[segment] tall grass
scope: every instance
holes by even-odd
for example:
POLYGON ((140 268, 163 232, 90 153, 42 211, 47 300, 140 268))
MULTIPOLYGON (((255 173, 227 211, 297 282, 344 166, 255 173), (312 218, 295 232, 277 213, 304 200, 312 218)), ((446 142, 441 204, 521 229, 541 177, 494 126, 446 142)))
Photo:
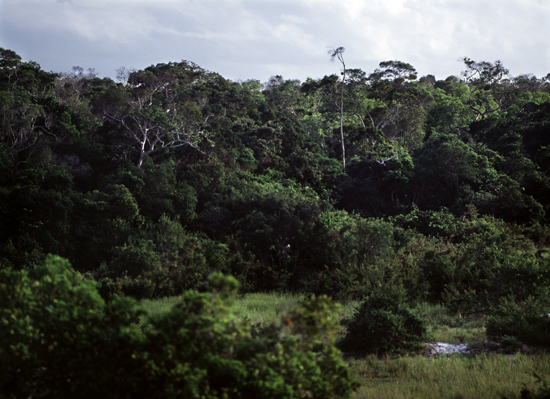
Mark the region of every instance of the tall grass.
POLYGON ((511 399, 520 397, 522 383, 531 388, 535 386, 534 372, 540 375, 550 376, 550 354, 531 355, 519 354, 512 357, 498 354, 482 355, 477 356, 460 356, 456 355, 437 358, 414 357, 390 358, 381 359, 371 356, 364 359, 350 359, 349 363, 354 376, 363 384, 354 398, 398 399, 402 398, 445 399, 468 398, 501 399, 505 397, 511 399))

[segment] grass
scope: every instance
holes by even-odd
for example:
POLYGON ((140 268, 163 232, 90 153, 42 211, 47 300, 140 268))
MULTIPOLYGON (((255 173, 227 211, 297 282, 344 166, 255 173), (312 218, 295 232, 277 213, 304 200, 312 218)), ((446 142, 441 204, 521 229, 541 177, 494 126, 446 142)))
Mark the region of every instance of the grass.
MULTIPOLYGON (((237 299, 235 303, 234 310, 238 320, 246 320, 255 325, 266 325, 280 320, 283 315, 299 304, 305 297, 302 295, 296 295, 273 293, 257 293, 253 294, 246 294, 237 299)), ((143 299, 139 304, 151 315, 167 312, 172 306, 180 300, 180 297, 169 297, 155 300, 143 299)), ((142 318, 140 325, 143 325, 145 318, 142 318)))
MULTIPOLYGON (((158 299, 152 300, 148 299, 144 299, 139 302, 140 306, 144 308, 148 315, 152 315, 165 313, 169 311, 172 306, 180 300, 180 297, 166 297, 158 299)), ((147 316, 141 316, 138 324, 139 328, 143 331, 146 327, 147 316)))
POLYGON ((306 296, 300 295, 274 293, 254 293, 244 295, 236 301, 235 308, 235 312, 238 319, 245 319, 255 325, 267 325, 278 321, 286 314, 304 300, 306 296))
POLYGON ((425 303, 417 306, 414 310, 416 314, 426 320, 429 326, 428 330, 428 334, 434 341, 455 344, 477 342, 486 340, 485 329, 486 316, 481 316, 475 315, 465 316, 458 314, 452 314, 448 309, 441 305, 434 305, 425 303))
MULTIPOLYGON (((445 399, 472 398, 519 399, 522 385, 532 388, 536 386, 534 373, 543 376, 550 376, 550 353, 537 352, 529 354, 518 353, 512 357, 500 354, 484 354, 476 356, 456 355, 434 358, 419 356, 410 356, 395 358, 379 358, 375 356, 346 359, 355 378, 361 382, 362 386, 355 395, 354 399, 367 398, 391 399, 408 398, 428 399, 432 398, 445 399)), ((487 318, 481 316, 465 316, 451 313, 444 306, 425 304, 421 304, 414 309, 415 313, 427 320, 429 326, 428 335, 435 341, 451 343, 471 343, 486 340, 484 325, 487 318)), ((270 293, 245 294, 235 301, 235 312, 238 318, 245 319, 255 325, 267 325, 281 320, 282 316, 306 298, 302 295, 270 293)), ((140 303, 150 314, 166 311, 180 299, 176 297, 157 300, 144 300, 140 303)), ((360 303, 359 301, 343 303, 339 317, 340 321, 351 318, 360 303)), ((339 336, 345 335, 345 327, 341 327, 339 336)))
MULTIPOLYGON (((234 309, 237 319, 245 319, 255 325, 267 325, 273 322, 278 322, 286 314, 306 298, 304 295, 299 295, 275 293, 252 293, 243 295, 236 300, 234 309)), ((170 297, 155 300, 143 299, 139 304, 151 315, 166 312, 171 308, 171 306, 179 301, 181 297, 170 297)), ((359 303, 358 301, 353 301, 342 305, 342 312, 339 316, 340 320, 351 317, 359 303)), ((143 318, 140 324, 145 323, 143 318)))
POLYGON ((519 398, 522 383, 532 389, 535 385, 534 371, 540 375, 550 375, 550 355, 546 354, 533 355, 517 354, 512 358, 502 355, 490 354, 475 356, 452 356, 436 358, 414 357, 388 358, 380 359, 372 356, 362 359, 355 359, 348 361, 353 374, 363 385, 355 395, 355 399, 366 398, 390 399, 407 398, 440 399, 473 398, 500 399, 504 398, 519 398))

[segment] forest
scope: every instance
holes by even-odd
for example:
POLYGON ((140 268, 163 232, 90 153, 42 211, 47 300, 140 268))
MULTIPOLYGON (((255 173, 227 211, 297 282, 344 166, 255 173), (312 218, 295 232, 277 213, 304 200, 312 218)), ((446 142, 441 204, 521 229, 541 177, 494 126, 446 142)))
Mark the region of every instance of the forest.
MULTIPOLYGON (((234 82, 188 61, 152 65, 142 70, 118 69, 116 80, 98 77, 93 69, 75 67, 69 72, 46 72, 34 61, 25 61, 12 50, 0 48, 0 298, 26 309, 38 306, 31 277, 37 278, 35 286, 56 280, 54 268, 71 287, 93 287, 95 301, 108 309, 108 320, 127 317, 124 298, 155 299, 182 295, 200 303, 216 285, 237 295, 271 292, 305 294, 341 302, 380 298, 404 307, 422 303, 439 304, 455 314, 488 316, 488 336, 513 338, 540 346, 550 346, 550 318, 540 317, 550 313, 550 76, 511 75, 501 62, 478 61, 465 57, 457 65, 457 75, 438 80, 432 75, 419 77, 413 65, 397 60, 381 62, 373 72, 348 67, 341 46, 326 57, 334 59, 335 74, 302 82, 273 75, 266 83, 253 80, 234 82)), ((347 338, 339 348, 368 353, 399 353, 413 349, 361 346, 347 338)), ((15 333, 6 326, 25 316, 6 307, 0 315, 2 341, 15 333)), ((0 359, 15 359, 31 347, 31 332, 26 345, 0 348, 0 359)), ((30 371, 4 365, 0 385, 11 386, 6 378, 30 371)), ((304 317, 316 306, 330 307, 329 303, 308 302, 299 314, 304 317)), ((337 391, 344 397, 357 386, 341 383, 337 391)), ((273 391, 264 397, 299 397, 273 391)), ((346 378, 339 359, 331 367, 346 378)), ((12 387, 10 391, 29 394, 27 386, 12 387)), ((420 331, 415 317, 404 323, 420 331)), ((48 388, 33 397, 51 397, 48 388)), ((242 397, 212 393, 208 397, 242 397)))

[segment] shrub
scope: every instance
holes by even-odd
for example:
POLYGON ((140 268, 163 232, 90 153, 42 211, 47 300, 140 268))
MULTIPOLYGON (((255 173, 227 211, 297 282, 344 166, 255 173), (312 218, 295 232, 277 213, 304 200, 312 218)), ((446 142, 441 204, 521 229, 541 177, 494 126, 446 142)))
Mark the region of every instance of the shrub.
POLYGON ((291 398, 312 397, 319 398, 348 397, 357 385, 350 377, 349 370, 344 364, 340 352, 334 345, 335 319, 332 315, 338 308, 326 297, 309 300, 283 319, 282 326, 272 325, 262 329, 259 336, 252 337, 250 325, 236 322, 231 311, 231 297, 235 294, 236 280, 214 275, 212 280, 217 289, 217 294, 187 291, 180 302, 170 312, 151 321, 153 331, 147 334, 147 346, 144 350, 151 372, 140 391, 154 396, 154 390, 168 383, 176 397, 249 398, 291 398), (284 326, 291 326, 293 334, 289 335, 283 332, 284 326), (314 348, 322 346, 322 353, 315 353, 314 348))
POLYGON ((369 354, 380 354, 398 355, 421 349, 423 340, 427 332, 424 320, 415 315, 406 303, 406 296, 404 290, 396 288, 375 292, 365 299, 352 319, 348 322, 347 333, 339 345, 344 351, 360 355, 369 354))
POLYGON ((531 297, 524 303, 517 303, 512 300, 508 300, 502 303, 500 307, 496 310, 493 316, 488 320, 486 329, 489 339, 500 340, 507 337, 515 337, 523 343, 550 347, 550 297, 544 295, 538 298, 531 297))
POLYGON ((423 249, 418 236, 411 231, 406 231, 380 219, 363 219, 356 215, 351 215, 344 211, 329 211, 321 214, 309 248, 318 248, 309 252, 311 260, 302 276, 296 274, 302 286, 300 290, 330 295, 339 299, 360 299, 366 294, 382 286, 405 285, 411 293, 422 297, 425 291, 421 271, 417 266, 420 258, 418 251, 423 249), (317 267, 312 270, 312 265, 317 267))
POLYGON ((196 289, 203 292, 207 284, 208 276, 215 271, 228 271, 232 266, 240 267, 240 277, 247 272, 246 265, 234 256, 226 245, 214 241, 202 234, 188 232, 177 219, 173 220, 163 214, 156 223, 149 222, 142 231, 131 237, 125 245, 117 248, 118 254, 109 264, 105 263, 92 273, 100 285, 99 289, 103 298, 107 300, 116 295, 130 295, 137 299, 179 295, 186 289, 196 289))
MULTIPOLYGON (((524 383, 520 393, 520 399, 550 399, 550 387, 547 380, 544 380, 541 376, 534 372, 533 371, 533 376, 536 380, 538 386, 533 389, 529 389, 524 383)), ((502 396, 502 399, 509 399, 508 397, 502 396)))
POLYGON ((137 320, 141 312, 132 301, 126 298, 115 298, 107 307, 97 291, 93 280, 83 280, 79 274, 71 272, 67 261, 56 256, 49 256, 41 267, 28 271, 0 271, 0 382, 0 399, 31 397, 35 398, 92 397, 122 397, 124 386, 116 381, 128 381, 124 368, 130 373, 137 365, 132 356, 142 339, 136 329, 131 328, 132 322, 137 320))
POLYGON ((462 239, 462 243, 454 244, 447 242, 445 246, 426 251, 421 267, 424 278, 429 284, 429 299, 435 302, 443 301, 453 312, 468 313, 490 313, 497 307, 502 299, 513 296, 517 302, 523 302, 531 295, 537 296, 548 288, 550 280, 548 262, 538 251, 533 242, 525 238, 517 227, 507 226, 502 222, 489 217, 484 217, 467 224, 470 234, 462 239))
POLYGON ((541 376, 540 376, 533 372, 535 378, 536 378, 539 385, 536 389, 532 390, 524 386, 521 391, 521 399, 550 399, 550 387, 548 381, 544 381, 541 376))
POLYGON ((265 328, 259 336, 252 336, 250 324, 237 321, 232 311, 232 301, 238 287, 236 279, 218 274, 210 276, 211 292, 186 291, 179 302, 167 313, 149 318, 149 324, 141 334, 135 322, 143 312, 132 299, 117 296, 107 304, 101 298, 93 281, 84 279, 77 273, 70 271, 68 261, 50 255, 43 266, 30 271, 0 270, 0 399, 29 397, 38 398, 125 398, 136 397, 159 398, 348 398, 357 386, 334 343, 336 324, 333 314, 339 308, 326 297, 309 300, 283 319, 283 323, 265 328), (322 347, 322 354, 315 351, 316 347, 322 347))

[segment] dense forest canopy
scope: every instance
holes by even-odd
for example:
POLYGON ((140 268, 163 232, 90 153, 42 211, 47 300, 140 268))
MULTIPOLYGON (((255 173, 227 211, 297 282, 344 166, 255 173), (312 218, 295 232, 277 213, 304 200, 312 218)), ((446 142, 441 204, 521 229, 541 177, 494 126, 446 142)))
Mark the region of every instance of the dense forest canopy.
POLYGON ((189 61, 158 64, 139 71, 120 69, 117 82, 78 67, 67 73, 47 72, 8 49, 0 49, 0 264, 3 269, 28 269, 42 263, 48 253, 67 258, 76 270, 96 280, 105 299, 124 294, 143 298, 177 294, 190 287, 201 288, 214 270, 235 275, 244 291, 287 290, 328 294, 341 299, 360 297, 378 286, 403 286, 412 299, 442 301, 470 311, 489 309, 510 294, 521 300, 547 289, 550 278, 548 259, 550 212, 550 74, 543 78, 527 75, 512 77, 501 63, 463 59, 462 72, 440 81, 430 74, 419 78, 413 65, 395 60, 381 62, 379 68, 369 73, 345 64, 343 47, 332 52, 342 73, 302 82, 274 76, 267 82, 232 82, 189 61))

